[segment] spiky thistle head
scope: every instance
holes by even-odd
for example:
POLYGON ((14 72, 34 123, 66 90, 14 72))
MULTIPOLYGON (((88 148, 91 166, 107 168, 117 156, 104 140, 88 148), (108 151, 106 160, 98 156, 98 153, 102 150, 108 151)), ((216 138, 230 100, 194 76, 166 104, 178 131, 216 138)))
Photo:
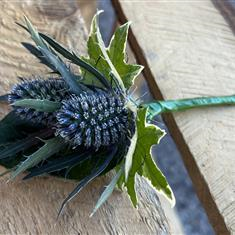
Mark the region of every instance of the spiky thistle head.
POLYGON ((121 97, 111 93, 104 92, 100 90, 96 90, 96 92, 90 93, 83 93, 79 95, 73 95, 70 99, 62 101, 63 105, 62 108, 58 111, 56 116, 58 121, 56 129, 57 129, 57 134, 64 138, 75 146, 83 145, 88 148, 93 147, 97 149, 101 146, 108 146, 124 139, 132 137, 135 124, 135 120, 134 113, 125 107, 125 99, 121 98, 121 97))
POLYGON ((52 125, 55 120, 55 114, 51 113, 38 111, 34 109, 25 107, 15 107, 14 104, 17 101, 23 99, 37 99, 41 100, 45 99, 51 101, 61 102, 64 99, 70 95, 68 87, 64 80, 60 79, 53 78, 47 79, 38 78, 36 79, 23 79, 23 81, 13 86, 13 87, 8 97, 8 101, 13 105, 15 111, 19 116, 21 118, 37 124, 52 125))

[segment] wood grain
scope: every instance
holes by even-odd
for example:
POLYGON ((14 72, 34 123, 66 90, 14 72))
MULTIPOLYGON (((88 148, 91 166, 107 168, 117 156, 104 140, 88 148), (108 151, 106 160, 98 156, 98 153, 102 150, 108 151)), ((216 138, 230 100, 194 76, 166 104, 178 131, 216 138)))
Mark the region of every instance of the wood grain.
MULTIPOLYGON (((75 186, 76 182, 65 181, 51 177, 43 177, 24 182, 19 180, 14 182, 6 183, 8 177, 0 178, 0 215, 1 219, 0 228, 0 234, 118 234, 169 234, 169 227, 157 196, 144 180, 137 179, 137 189, 139 197, 139 210, 133 209, 126 193, 115 191, 106 204, 91 218, 88 218, 105 185, 110 181, 110 177, 102 177, 96 180, 83 190, 79 196, 69 203, 60 219, 56 221, 57 212, 63 200, 75 186)), ((33 75, 39 75, 48 71, 43 65, 39 64, 38 60, 28 53, 26 49, 21 45, 21 42, 31 42, 28 34, 15 24, 16 21, 22 23, 23 15, 26 15, 38 29, 51 35, 64 44, 77 50, 78 54, 85 54, 85 43, 87 36, 87 32, 84 26, 84 22, 80 14, 78 1, 48 1, 1 1, 0 8, 0 95, 8 92, 10 88, 17 80, 17 76, 22 76, 27 77, 33 75)), ((6 107, 1 107, 0 112, 2 117, 7 110, 6 107)))
MULTIPOLYGON (((145 64, 144 74, 156 99, 171 99, 234 94, 235 88, 235 66, 234 62, 235 56, 235 39, 232 31, 228 24, 213 3, 209 0, 180 2, 176 1, 155 1, 140 1, 113 1, 121 22, 124 23, 127 19, 132 21, 130 43, 139 63, 145 64)), ((171 133, 181 152, 186 166, 197 190, 197 191, 217 234, 235 234, 235 155, 235 107, 221 107, 193 110, 164 116, 171 133)))

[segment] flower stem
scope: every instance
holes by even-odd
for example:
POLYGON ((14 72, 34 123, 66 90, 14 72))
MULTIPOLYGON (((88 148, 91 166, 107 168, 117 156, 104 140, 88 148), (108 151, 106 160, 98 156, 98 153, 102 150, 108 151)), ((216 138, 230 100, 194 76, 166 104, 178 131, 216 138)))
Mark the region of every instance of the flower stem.
POLYGON ((173 100, 159 101, 155 100, 155 101, 149 103, 143 104, 144 107, 148 107, 148 114, 147 118, 151 120, 157 115, 168 112, 171 112, 182 111, 194 108, 203 107, 213 106, 226 105, 235 105, 235 95, 230 95, 232 96, 228 96, 208 97, 203 97, 187 99, 181 99, 173 100))

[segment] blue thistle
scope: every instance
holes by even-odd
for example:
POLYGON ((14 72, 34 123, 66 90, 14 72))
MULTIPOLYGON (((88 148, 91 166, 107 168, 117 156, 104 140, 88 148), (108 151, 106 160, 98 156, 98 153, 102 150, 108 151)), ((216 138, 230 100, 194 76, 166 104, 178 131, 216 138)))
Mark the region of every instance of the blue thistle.
POLYGON ((62 107, 57 113, 56 117, 58 122, 56 126, 56 133, 62 137, 68 142, 75 146, 83 145, 88 148, 93 147, 97 149, 101 146, 108 146, 129 137, 130 139, 133 135, 134 119, 134 114, 125 107, 125 100, 119 96, 109 93, 97 89, 94 93, 88 93, 84 92, 79 95, 72 95, 69 99, 62 102, 62 107))
MULTIPOLYGON (((67 97, 69 97, 68 87, 64 81, 65 80, 52 78, 46 80, 42 79, 38 79, 30 80, 25 79, 20 83, 16 84, 12 89, 8 98, 9 103, 13 104, 16 101, 22 99, 37 99, 41 100, 46 99, 46 100, 60 102, 67 97)), ((55 113, 49 113, 45 112, 37 111, 31 108, 23 107, 14 107, 13 105, 15 111, 20 118, 25 119, 29 121, 37 124, 52 125, 55 120, 55 113)))

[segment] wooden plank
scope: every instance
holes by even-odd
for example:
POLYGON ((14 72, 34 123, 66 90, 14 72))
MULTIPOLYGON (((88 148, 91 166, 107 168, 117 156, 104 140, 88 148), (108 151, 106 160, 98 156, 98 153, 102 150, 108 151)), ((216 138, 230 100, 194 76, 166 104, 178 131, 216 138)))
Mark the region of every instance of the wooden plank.
MULTIPOLYGON (((138 210, 133 208, 126 193, 115 192, 108 202, 91 218, 88 218, 97 201, 104 185, 110 181, 110 177, 101 177, 84 189, 79 196, 74 199, 66 208, 64 213, 60 219, 56 221, 57 212, 63 200, 75 186, 76 182, 65 181, 51 177, 41 177, 24 182, 20 181, 6 184, 7 177, 0 178, 0 215, 1 219, 0 228, 0 234, 95 234, 169 234, 169 226, 155 192, 148 185, 145 181, 138 179, 137 188, 140 201, 138 210)), ((78 53, 85 54, 85 42, 87 37, 87 33, 79 9, 78 1, 46 1, 1 1, 0 6, 0 86, 0 95, 8 92, 10 88, 16 81, 16 76, 22 76, 27 77, 31 75, 39 75, 48 71, 45 67, 39 64, 38 60, 28 53, 26 49, 19 43, 23 42, 32 42, 27 33, 15 24, 16 21, 21 23, 24 13, 36 25, 38 29, 48 33, 64 44, 77 49, 78 53)), ((5 113, 7 109, 1 106, 0 111, 1 117, 5 113)))
MULTIPOLYGON (((155 1, 147 2, 141 1, 113 1, 121 23, 124 23, 127 19, 132 21, 130 40, 129 41, 136 55, 137 61, 146 66, 144 73, 154 97, 158 99, 167 99, 186 98, 202 96, 224 95, 234 94, 235 88, 235 81, 234 77, 235 67, 234 61, 235 57, 235 39, 231 28, 210 0, 181 2, 173 1, 155 1)), ((164 118, 182 154, 185 164, 196 187, 199 196, 217 233, 222 234, 235 233, 235 172, 234 168, 235 160, 235 107, 230 107, 199 109, 180 113, 165 115, 164 118)))

